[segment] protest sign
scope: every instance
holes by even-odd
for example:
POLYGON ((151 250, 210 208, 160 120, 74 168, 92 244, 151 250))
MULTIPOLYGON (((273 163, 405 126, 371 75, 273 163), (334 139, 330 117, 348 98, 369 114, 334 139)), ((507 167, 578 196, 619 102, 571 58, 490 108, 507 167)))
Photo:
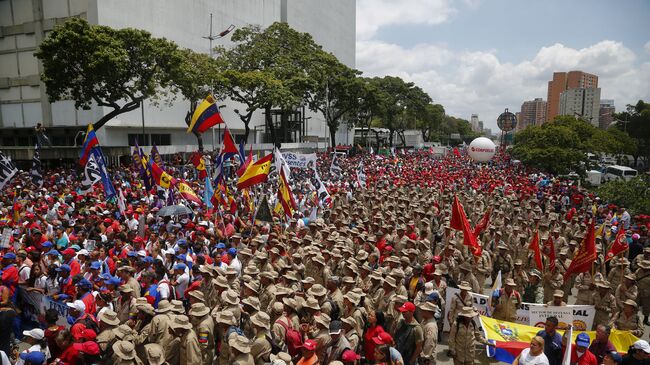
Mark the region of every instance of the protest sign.
POLYGON ((287 164, 290 168, 311 169, 316 167, 317 157, 315 153, 309 154, 303 154, 283 151, 282 154, 287 164))

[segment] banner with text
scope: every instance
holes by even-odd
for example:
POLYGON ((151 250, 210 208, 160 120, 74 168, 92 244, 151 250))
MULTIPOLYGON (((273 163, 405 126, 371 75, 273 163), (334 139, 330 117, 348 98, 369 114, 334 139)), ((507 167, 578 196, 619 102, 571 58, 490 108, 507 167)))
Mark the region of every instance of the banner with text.
POLYGON ((68 308, 65 303, 55 301, 50 297, 43 294, 37 291, 29 291, 19 285, 18 290, 19 301, 23 315, 29 320, 38 323, 44 323, 44 316, 47 309, 55 309, 59 316, 57 323, 59 325, 68 326, 67 320, 68 308))
POLYGON ((313 154, 303 154, 283 151, 282 155, 286 161, 288 166, 291 168, 309 169, 316 168, 316 164, 317 158, 316 154, 312 153, 313 154))
MULTIPOLYGON (((554 316, 558 318, 560 330, 566 328, 567 324, 572 323, 576 330, 591 330, 595 314, 595 309, 593 305, 568 305, 564 307, 548 306, 541 304, 529 303, 523 302, 517 310, 517 316, 516 323, 534 326, 543 326, 547 317, 554 316)), ((471 293, 475 308, 482 316, 491 315, 492 310, 489 306, 488 301, 489 297, 483 294, 471 293)), ((450 327, 447 314, 454 296, 460 293, 460 289, 447 287, 446 291, 445 306, 444 331, 449 331, 450 327)))

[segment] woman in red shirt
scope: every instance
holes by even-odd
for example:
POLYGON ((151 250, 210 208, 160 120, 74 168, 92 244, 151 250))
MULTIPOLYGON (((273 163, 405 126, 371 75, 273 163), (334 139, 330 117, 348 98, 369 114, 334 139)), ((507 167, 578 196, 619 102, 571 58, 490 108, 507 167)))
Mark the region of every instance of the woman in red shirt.
POLYGON ((376 345, 372 338, 377 336, 380 333, 385 331, 383 327, 385 320, 384 313, 380 311, 371 311, 368 315, 368 325, 364 333, 364 344, 363 349, 366 360, 371 362, 375 360, 375 349, 376 345))

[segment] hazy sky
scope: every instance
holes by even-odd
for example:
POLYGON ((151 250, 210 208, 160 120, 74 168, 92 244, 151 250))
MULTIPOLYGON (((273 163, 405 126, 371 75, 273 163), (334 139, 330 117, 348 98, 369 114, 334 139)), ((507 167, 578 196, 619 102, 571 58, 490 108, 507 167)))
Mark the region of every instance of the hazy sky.
POLYGON ((506 108, 519 112, 522 101, 540 97, 546 99, 548 82, 554 71, 580 70, 598 75, 602 99, 615 99, 617 111, 640 99, 650 101, 650 0, 605 0, 456 0, 357 0, 357 68, 367 76, 397 75, 422 87, 436 101, 444 106, 448 114, 468 119, 472 113, 477 113, 486 126, 496 129, 496 117, 506 108))

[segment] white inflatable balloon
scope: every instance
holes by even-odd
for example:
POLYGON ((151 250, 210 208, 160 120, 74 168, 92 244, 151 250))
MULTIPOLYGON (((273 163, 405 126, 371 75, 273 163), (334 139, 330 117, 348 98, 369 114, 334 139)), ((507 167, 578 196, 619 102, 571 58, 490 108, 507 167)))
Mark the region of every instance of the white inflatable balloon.
POLYGON ((468 153, 471 158, 475 161, 480 162, 485 162, 490 160, 494 155, 496 151, 496 147, 494 143, 489 139, 485 137, 478 137, 471 142, 468 148, 468 153))

